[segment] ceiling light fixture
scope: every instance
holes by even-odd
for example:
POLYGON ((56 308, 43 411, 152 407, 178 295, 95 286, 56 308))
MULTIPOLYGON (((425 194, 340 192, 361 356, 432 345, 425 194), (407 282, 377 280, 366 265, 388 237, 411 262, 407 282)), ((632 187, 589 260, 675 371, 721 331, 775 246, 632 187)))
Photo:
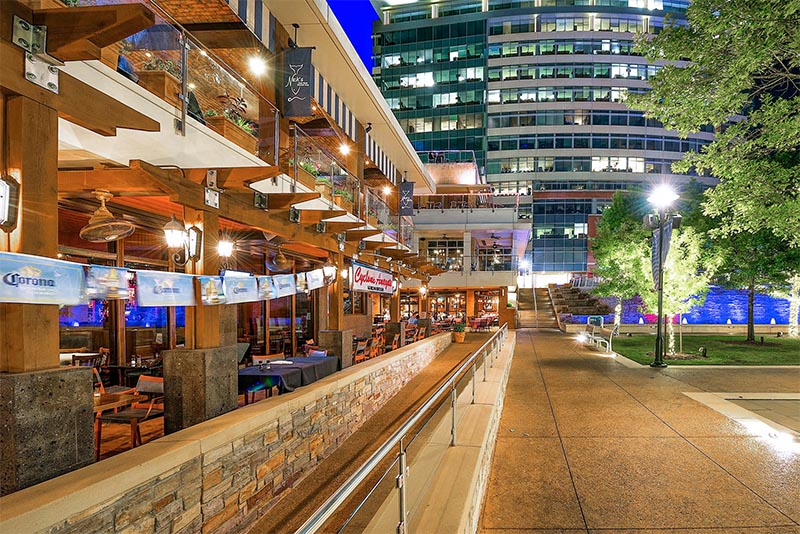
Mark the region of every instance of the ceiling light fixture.
POLYGON ((350 152, 350 147, 348 144, 344 143, 342 143, 339 148, 340 152, 344 155, 348 155, 350 152))

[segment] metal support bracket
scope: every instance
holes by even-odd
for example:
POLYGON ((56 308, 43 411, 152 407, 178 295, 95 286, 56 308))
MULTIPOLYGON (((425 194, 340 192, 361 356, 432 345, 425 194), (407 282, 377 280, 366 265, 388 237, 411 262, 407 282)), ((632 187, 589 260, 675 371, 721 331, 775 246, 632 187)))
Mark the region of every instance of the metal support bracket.
POLYGON ((289 222, 297 224, 300 222, 301 215, 299 210, 298 209, 294 207, 290 207, 289 212, 289 222))
POLYGON ((325 222, 321 221, 317 223, 316 224, 315 228, 317 233, 323 234, 326 233, 327 226, 325 222))
POLYGON ((54 93, 59 94, 59 68, 64 63, 46 54, 47 26, 36 26, 24 20, 15 14, 12 21, 12 42, 26 51, 25 58, 24 75, 27 80, 54 93))

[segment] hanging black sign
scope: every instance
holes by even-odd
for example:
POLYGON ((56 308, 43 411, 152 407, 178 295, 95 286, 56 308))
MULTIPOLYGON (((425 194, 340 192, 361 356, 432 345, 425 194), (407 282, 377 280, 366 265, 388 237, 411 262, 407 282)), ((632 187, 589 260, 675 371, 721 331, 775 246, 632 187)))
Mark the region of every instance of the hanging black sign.
POLYGON ((414 182, 401 182, 399 185, 400 216, 413 216, 414 214, 413 202, 414 186, 414 182))
POLYGON ((311 58, 312 48, 294 48, 286 51, 284 58, 283 91, 283 99, 284 115, 288 117, 304 117, 311 116, 311 100, 313 92, 313 82, 311 58))

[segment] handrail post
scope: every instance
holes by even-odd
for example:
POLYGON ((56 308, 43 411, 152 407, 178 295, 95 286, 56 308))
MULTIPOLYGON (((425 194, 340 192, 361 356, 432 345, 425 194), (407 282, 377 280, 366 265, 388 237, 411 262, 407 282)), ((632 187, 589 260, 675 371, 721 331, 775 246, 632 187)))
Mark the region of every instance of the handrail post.
POLYGON ((475 382, 476 366, 475 362, 473 362, 472 369, 472 395, 471 404, 475 404, 476 396, 476 386, 475 382))
POLYGON ((484 350, 483 357, 483 381, 486 382, 487 380, 487 365, 488 353, 484 350))
POLYGON ((277 109, 273 110, 274 120, 274 161, 274 166, 279 166, 280 162, 280 158, 279 154, 280 150, 280 111, 277 109))
POLYGON ((180 97, 181 101, 181 111, 180 126, 176 129, 180 132, 182 136, 186 137, 186 125, 188 102, 188 60, 189 42, 185 31, 181 30, 180 44, 181 50, 181 93, 180 97))
POLYGON ((451 430, 451 446, 455 446, 457 442, 456 429, 456 413, 457 393, 455 380, 452 385, 451 396, 452 417, 451 430))
POLYGON ((292 124, 290 128, 293 132, 293 179, 291 187, 291 192, 294 193, 296 192, 298 173, 299 162, 298 145, 298 129, 296 125, 292 124))
POLYGON ((406 470, 406 454, 403 445, 403 440, 401 437, 399 444, 399 466, 398 471, 399 471, 396 482, 399 493, 398 497, 399 507, 399 521, 397 527, 397 534, 406 534, 406 524, 405 520, 406 516, 406 490, 405 486, 406 470))

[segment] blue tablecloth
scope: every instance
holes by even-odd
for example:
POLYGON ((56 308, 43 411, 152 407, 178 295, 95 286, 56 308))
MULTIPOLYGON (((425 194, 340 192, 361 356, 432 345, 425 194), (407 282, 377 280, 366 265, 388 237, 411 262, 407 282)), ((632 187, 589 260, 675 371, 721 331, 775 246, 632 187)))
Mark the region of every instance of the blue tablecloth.
POLYGON ((258 383, 262 383, 268 388, 277 386, 280 393, 284 393, 289 392, 302 385, 301 371, 295 367, 283 366, 271 366, 268 370, 266 366, 255 365, 239 369, 238 374, 238 383, 239 391, 242 392, 248 388, 258 383))
POLYGON ((308 385, 333 373, 338 369, 338 358, 333 357, 315 356, 308 357, 288 358, 284 361, 292 362, 289 364, 272 364, 272 368, 293 369, 298 370, 301 375, 301 385, 308 385))

